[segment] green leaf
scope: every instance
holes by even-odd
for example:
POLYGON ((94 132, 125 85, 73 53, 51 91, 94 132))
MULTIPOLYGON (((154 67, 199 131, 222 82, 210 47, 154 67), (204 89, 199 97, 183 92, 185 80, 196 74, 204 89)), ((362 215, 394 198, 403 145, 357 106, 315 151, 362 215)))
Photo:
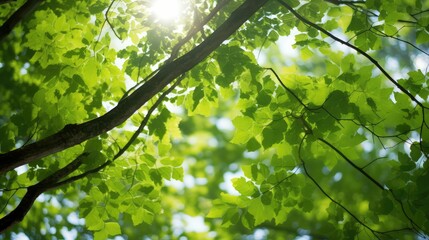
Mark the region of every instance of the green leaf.
POLYGON ((173 168, 171 167, 160 167, 159 169, 158 167, 158 172, 159 172, 162 178, 169 180, 171 179, 172 175, 173 168))
POLYGON ((275 214, 273 208, 269 205, 265 205, 262 203, 260 198, 254 198, 256 199, 252 199, 249 205, 248 210, 249 213, 252 214, 255 219, 255 224, 256 226, 266 221, 269 221, 275 217, 275 214))
POLYGON ((289 211, 286 207, 282 208, 278 211, 276 216, 275 217, 275 223, 278 225, 283 223, 287 221, 287 216, 288 218, 289 211))
MULTIPOLYGON (((262 131, 262 135, 263 139, 262 142, 262 146, 266 149, 272 146, 273 144, 280 143, 283 139, 284 134, 283 133, 280 129, 275 129, 271 127, 267 127, 262 131)), ((282 130, 285 131, 286 129, 282 130)))
POLYGON ((105 225, 106 232, 107 232, 109 236, 115 236, 121 234, 121 230, 120 225, 116 222, 106 222, 105 225))
POLYGON ((149 154, 145 153, 144 155, 143 153, 143 158, 145 163, 148 164, 149 167, 153 167, 156 162, 156 158, 149 154))
POLYGON ((340 72, 340 71, 339 67, 331 62, 327 61, 329 62, 326 62, 326 65, 327 73, 332 76, 338 76, 340 72))
POLYGON ((408 124, 404 123, 400 124, 396 126, 396 131, 400 133, 408 133, 411 129, 411 128, 408 124))
POLYGON ((408 171, 413 170, 416 166, 415 162, 412 161, 406 154, 402 153, 398 153, 398 159, 401 164, 400 168, 404 171, 408 171))
POLYGON ((102 148, 102 143, 100 139, 94 138, 89 140, 88 140, 86 144, 85 145, 85 152, 97 152, 101 150, 102 148))
POLYGON ((204 87, 201 83, 200 85, 196 87, 194 91, 192 96, 193 102, 193 106, 192 110, 195 110, 203 97, 204 97, 204 93, 203 89, 204 87))
POLYGON ((371 98, 367 98, 366 100, 369 107, 370 105, 371 109, 375 112, 377 111, 377 107, 375 101, 371 98))
POLYGON ((344 213, 341 207, 335 203, 333 202, 331 202, 326 210, 330 216, 334 219, 339 222, 344 220, 344 213))
POLYGON ((245 143, 249 141, 249 139, 253 137, 253 132, 252 132, 254 121, 254 120, 249 117, 245 116, 239 116, 232 120, 232 122, 236 129, 234 133, 234 136, 231 142, 239 144, 241 143, 245 143))
POLYGON ((271 97, 270 94, 265 91, 262 91, 257 95, 256 100, 259 106, 265 106, 269 105, 271 101, 271 97))
POLYGON ((410 147, 410 155, 412 160, 416 162, 419 160, 422 154, 420 148, 420 144, 417 142, 413 142, 410 147))
POLYGON ((87 87, 91 89, 92 88, 96 87, 98 80, 98 72, 97 74, 98 64, 95 59, 91 58, 90 58, 83 67, 82 71, 82 75, 81 75, 84 80, 87 87))
POLYGON ((270 205, 272 201, 273 197, 273 195, 271 191, 269 191, 267 192, 263 194, 262 194, 261 198, 261 202, 265 205, 270 205))
POLYGON ((95 2, 95 4, 90 5, 89 8, 89 12, 92 14, 94 14, 102 12, 107 7, 104 3, 100 2, 95 2))
POLYGON ((94 239, 96 240, 100 240, 107 239, 108 233, 107 234, 107 229, 105 228, 101 230, 94 233, 94 239))
POLYGON ((184 160, 184 158, 177 158, 165 157, 167 158, 163 158, 159 161, 164 165, 175 167, 180 167, 182 164, 184 160))
POLYGON ((155 184, 160 185, 162 184, 162 176, 160 172, 159 171, 155 169, 151 169, 149 173, 150 174, 150 178, 154 181, 155 184))
POLYGON ((219 202, 215 200, 214 204, 210 209, 209 213, 205 216, 208 218, 222 218, 227 210, 229 209, 229 206, 222 204, 215 204, 218 203, 219 202))
POLYGON ((247 212, 244 212, 242 216, 241 217, 242 223, 245 228, 249 229, 249 230, 254 228, 254 226, 255 220, 253 216, 247 212))
POLYGON ((387 215, 394 209, 394 205, 392 201, 387 195, 384 195, 381 199, 381 200, 370 202, 369 207, 369 209, 373 211, 379 215, 387 215))
POLYGON ((311 200, 307 198, 306 198, 299 202, 299 204, 300 208, 305 212, 310 212, 314 207, 312 200, 311 200))
POLYGON ((139 190, 146 194, 152 193, 151 192, 154 190, 154 186, 145 184, 144 184, 140 185, 140 186, 139 190))
POLYGON ((286 159, 284 158, 279 158, 278 155, 273 155, 273 157, 271 159, 271 166, 276 167, 280 167, 282 168, 287 166, 288 165, 286 159))
POLYGON ((246 147, 246 149, 251 152, 258 150, 261 146, 258 141, 254 138, 252 138, 247 142, 246 147))
POLYGON ((153 221, 154 217, 153 213, 152 213, 148 211, 142 207, 137 207, 131 216, 133 223, 134 226, 136 226, 144 222, 148 224, 151 224, 153 221))
POLYGON ((167 132, 167 129, 165 124, 168 120, 170 117, 170 113, 168 110, 164 109, 158 115, 149 121, 148 127, 150 132, 150 133, 154 135, 159 137, 159 139, 163 139, 167 132))
POLYGON ((180 168, 173 168, 172 177, 172 178, 179 181, 183 181, 184 173, 184 172, 183 168, 179 167, 180 168))
POLYGON ((90 211, 88 215, 85 216, 85 223, 87 227, 89 230, 93 230, 95 231, 103 229, 104 225, 104 223, 102 219, 99 214, 98 210, 95 208, 90 211))
POLYGON ((382 214, 386 215, 390 213, 394 208, 393 202, 387 197, 383 197, 380 203, 380 214, 382 214))
POLYGON ((246 181, 246 179, 242 177, 238 178, 236 178, 232 179, 232 183, 235 189, 241 194, 245 196, 249 196, 253 195, 256 191, 257 190, 254 184, 250 181, 246 181))

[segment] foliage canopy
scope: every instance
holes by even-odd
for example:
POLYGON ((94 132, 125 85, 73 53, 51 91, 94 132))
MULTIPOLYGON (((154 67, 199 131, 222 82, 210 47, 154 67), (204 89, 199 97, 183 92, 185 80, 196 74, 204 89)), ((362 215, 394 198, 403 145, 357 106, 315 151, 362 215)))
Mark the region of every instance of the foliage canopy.
POLYGON ((6 240, 24 234, 31 239, 71 237, 105 239, 120 235, 126 239, 146 237, 152 239, 291 239, 306 235, 313 239, 429 239, 429 72, 429 2, 418 0, 375 1, 308 0, 254 0, 182 1, 180 18, 165 20, 153 12, 153 1, 110 0, 92 1, 0 0, 0 227, 6 240))

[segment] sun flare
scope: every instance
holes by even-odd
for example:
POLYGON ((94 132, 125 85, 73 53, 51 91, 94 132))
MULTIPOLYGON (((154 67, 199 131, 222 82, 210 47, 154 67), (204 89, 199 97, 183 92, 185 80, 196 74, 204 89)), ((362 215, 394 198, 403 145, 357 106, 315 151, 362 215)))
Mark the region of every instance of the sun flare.
POLYGON ((183 12, 183 7, 181 1, 182 0, 154 0, 150 9, 152 14, 153 14, 156 19, 163 22, 175 22, 179 20, 182 10, 183 12))

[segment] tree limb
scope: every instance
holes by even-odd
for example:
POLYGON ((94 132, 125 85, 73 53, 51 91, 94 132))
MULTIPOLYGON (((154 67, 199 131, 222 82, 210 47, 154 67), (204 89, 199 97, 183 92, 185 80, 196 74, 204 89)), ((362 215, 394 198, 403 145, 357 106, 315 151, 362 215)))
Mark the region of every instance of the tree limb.
POLYGON ((269 0, 246 0, 243 4, 236 9, 226 21, 199 45, 181 57, 167 64, 155 75, 143 85, 134 92, 124 99, 114 108, 102 116, 80 124, 67 125, 60 131, 46 138, 18 149, 0 155, 0 174, 20 166, 71 147, 108 131, 127 120, 130 116, 149 100, 180 75, 190 70, 209 55, 217 48, 257 11, 269 0))
POLYGON ((305 135, 301 140, 298 150, 298 157, 300 160, 302 164, 304 172, 322 193, 332 202, 341 208, 346 212, 358 223, 362 226, 369 230, 377 240, 382 238, 378 235, 382 235, 389 238, 392 237, 388 234, 395 232, 402 231, 407 231, 414 232, 418 234, 420 233, 413 228, 407 227, 406 227, 399 229, 395 229, 391 230, 383 231, 376 230, 372 228, 363 221, 361 220, 345 206, 338 201, 333 198, 329 194, 317 181, 309 172, 306 163, 301 154, 302 150, 302 148, 306 139, 307 135, 305 135))
POLYGON ((39 195, 47 191, 56 187, 57 182, 71 173, 75 170, 82 164, 85 157, 88 156, 88 153, 83 153, 65 167, 55 172, 43 180, 36 184, 28 187, 27 191, 17 207, 7 215, 0 219, 0 233, 17 223, 23 220, 24 217, 28 212, 39 195))
POLYGON ((343 153, 337 148, 333 145, 324 139, 322 138, 318 138, 318 140, 322 142, 328 146, 341 156, 343 159, 355 169, 365 176, 368 179, 372 182, 379 188, 382 190, 383 190, 387 189, 380 183, 376 180, 360 167, 358 166, 352 161, 343 153))
POLYGON ((405 94, 414 102, 418 105, 423 109, 427 108, 413 95, 406 89, 401 85, 379 64, 377 60, 376 60, 367 53, 361 49, 352 44, 337 37, 328 31, 316 24, 310 21, 301 15, 285 2, 282 0, 277 0, 281 5, 287 9, 297 18, 306 24, 312 27, 325 34, 336 41, 353 49, 364 56, 380 70, 384 76, 388 77, 388 80, 405 94))
POLYGON ((118 151, 112 159, 108 160, 102 164, 97 167, 75 176, 69 178, 57 183, 56 186, 64 185, 70 183, 74 182, 83 178, 91 174, 96 173, 100 171, 105 168, 111 164, 118 158, 123 155, 126 151, 138 137, 139 135, 147 124, 149 120, 151 115, 167 95, 180 83, 184 76, 183 75, 161 95, 151 107, 143 119, 139 127, 133 134, 126 144, 118 151))
POLYGON ((0 28, 0 41, 2 41, 12 30, 16 25, 28 15, 35 10, 35 8, 44 0, 28 0, 6 20, 0 28))

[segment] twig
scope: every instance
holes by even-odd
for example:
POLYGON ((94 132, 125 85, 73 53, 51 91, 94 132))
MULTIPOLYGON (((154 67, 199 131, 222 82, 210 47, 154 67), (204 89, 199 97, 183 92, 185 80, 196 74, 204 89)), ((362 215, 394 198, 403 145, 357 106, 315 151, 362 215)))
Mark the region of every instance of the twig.
POLYGON ((63 181, 57 183, 56 185, 59 186, 73 182, 83 178, 91 174, 96 173, 103 169, 111 164, 125 152, 133 143, 137 138, 147 124, 149 120, 151 115, 163 100, 181 81, 185 77, 182 75, 172 86, 163 93, 151 107, 148 111, 141 123, 139 127, 125 145, 117 152, 113 158, 107 161, 101 165, 95 168, 83 173, 69 178, 63 181))
POLYGON ((352 161, 343 153, 337 148, 323 138, 318 138, 318 140, 324 143, 336 152, 354 168, 357 170, 366 177, 372 182, 379 188, 382 190, 385 190, 384 186, 382 185, 367 173, 362 168, 358 166, 352 161))
POLYGON ((306 134, 301 140, 298 151, 298 156, 303 165, 303 169, 306 174, 310 179, 322 193, 334 203, 340 207, 345 211, 360 224, 373 233, 374 236, 379 239, 380 238, 376 235, 380 233, 382 232, 380 232, 375 230, 370 227, 363 222, 348 209, 343 205, 331 197, 311 175, 310 175, 308 170, 306 166, 306 162, 304 160, 301 155, 301 150, 304 142, 307 136, 306 134))
POLYGON ((32 206, 37 197, 44 192, 57 187, 56 183, 61 179, 65 177, 71 173, 79 167, 83 162, 84 158, 88 156, 88 153, 83 153, 74 160, 66 166, 58 170, 43 180, 34 185, 28 187, 27 191, 16 208, 8 214, 0 219, 0 232, 5 230, 17 223, 23 220, 23 219, 28 212, 32 206))
POLYGON ((421 102, 417 100, 415 96, 414 96, 406 89, 391 77, 389 73, 372 57, 367 53, 359 48, 350 43, 339 38, 332 34, 328 31, 314 23, 310 21, 301 15, 297 12, 285 2, 282 0, 277 0, 279 3, 287 9, 300 20, 306 24, 322 32, 330 37, 336 41, 353 49, 364 56, 378 68, 388 79, 391 82, 399 89, 404 93, 414 102, 422 108, 426 108, 421 102))

